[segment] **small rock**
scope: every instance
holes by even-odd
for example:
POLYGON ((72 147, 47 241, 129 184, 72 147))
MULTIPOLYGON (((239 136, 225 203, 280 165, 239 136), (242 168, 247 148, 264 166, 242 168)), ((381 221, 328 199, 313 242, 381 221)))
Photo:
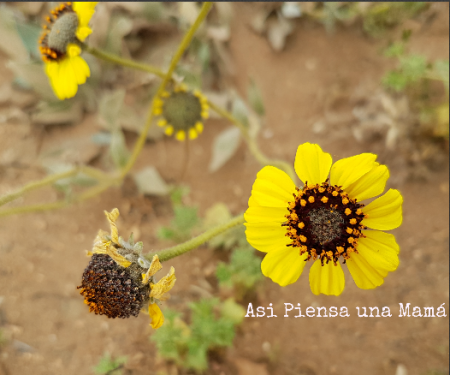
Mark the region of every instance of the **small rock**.
POLYGON ((29 345, 18 340, 16 340, 14 339, 12 343, 12 347, 17 351, 20 353, 30 353, 34 351, 35 349, 29 345))
POLYGON ((408 373, 406 366, 402 364, 399 364, 397 367, 395 375, 407 375, 408 373))

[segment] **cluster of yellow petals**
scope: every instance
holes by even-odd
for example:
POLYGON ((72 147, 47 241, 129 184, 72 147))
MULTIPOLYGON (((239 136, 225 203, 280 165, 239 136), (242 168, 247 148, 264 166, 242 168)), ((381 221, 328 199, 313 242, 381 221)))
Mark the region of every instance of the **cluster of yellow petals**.
MULTIPOLYGON (((204 125, 202 121, 197 121, 189 126, 189 128, 185 130, 175 128, 173 124, 170 124, 166 118, 162 117, 157 122, 157 126, 164 128, 164 133, 169 136, 174 135, 178 141, 184 141, 188 138, 192 140, 197 138, 204 130, 204 125)), ((198 99, 201 107, 200 117, 204 120, 209 119, 209 107, 207 98, 200 92, 202 91, 196 89, 192 91, 192 95, 198 99)), ((164 91, 159 97, 155 98, 153 105, 153 114, 157 116, 163 116, 163 109, 165 101, 171 95, 168 91, 164 91)), ((188 87, 184 84, 178 84, 173 90, 174 93, 189 93, 188 87)))
MULTIPOLYGON (((66 51, 60 51, 65 54, 62 58, 51 61, 45 59, 45 71, 49 79, 54 92, 57 97, 62 100, 75 96, 78 90, 78 86, 84 84, 90 75, 90 70, 88 65, 84 59, 80 56, 81 52, 80 46, 74 43, 67 44, 66 51)), ((81 43, 85 40, 87 36, 91 34, 92 30, 89 26, 89 22, 95 11, 95 7, 98 2, 73 2, 71 6, 78 19, 78 25, 76 31, 76 37, 81 43)))
MULTIPOLYGON (((256 249, 266 253, 261 265, 262 273, 283 287, 295 282, 300 277, 306 264, 307 253, 301 254, 286 235, 286 227, 282 225, 286 220, 287 209, 296 191, 295 184, 287 174, 273 166, 266 166, 258 174, 253 186, 248 209, 245 214, 246 236, 249 243, 256 249)), ((357 286, 363 289, 371 289, 382 285, 387 274, 395 270, 399 264, 398 254, 399 248, 393 235, 381 231, 395 229, 402 224, 402 206, 403 198, 398 190, 391 189, 356 212, 364 215, 361 224, 370 229, 362 231, 364 237, 359 239, 356 252, 352 252, 346 263, 357 286)), ((331 155, 325 152, 316 144, 305 143, 298 147, 294 166, 299 179, 310 186, 324 183, 329 178, 330 185, 342 188, 350 199, 363 200, 373 198, 383 193, 389 174, 387 167, 376 162, 376 155, 367 153, 342 159, 333 164, 331 155)), ((309 278, 311 290, 314 294, 341 295, 345 284, 344 275, 340 262, 335 265, 331 262, 322 266, 321 259, 316 259, 310 269, 309 278)), ((299 218, 302 228, 305 224, 303 218, 299 218)))
MULTIPOLYGON (((166 295, 174 286, 176 280, 174 267, 171 267, 168 275, 163 277, 156 283, 150 283, 150 300, 148 308, 148 312, 151 319, 150 325, 155 329, 160 328, 164 322, 164 317, 162 312, 157 303, 157 301, 163 301, 167 299, 169 295, 166 295)), ((147 273, 142 275, 143 283, 148 283, 151 277, 162 268, 157 255, 152 258, 152 262, 147 273)))

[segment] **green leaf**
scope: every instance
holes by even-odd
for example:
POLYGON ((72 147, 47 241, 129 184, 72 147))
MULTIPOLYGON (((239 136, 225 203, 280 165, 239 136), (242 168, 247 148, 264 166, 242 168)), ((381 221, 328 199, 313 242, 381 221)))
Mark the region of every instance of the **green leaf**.
POLYGON ((42 32, 42 28, 35 24, 20 22, 16 22, 17 31, 25 47, 30 54, 34 57, 40 59, 40 53, 38 47, 39 46, 38 41, 42 32))
POLYGON ((387 57, 397 57, 397 58, 401 56, 405 53, 405 45, 402 43, 397 42, 392 44, 384 51, 384 55, 387 57))
POLYGON ((236 325, 237 325, 241 324, 245 316, 246 310, 239 304, 235 302, 233 298, 228 298, 228 299, 224 301, 221 305, 220 310, 221 308, 221 316, 231 321, 236 325))
POLYGON ((249 126, 248 115, 248 109, 246 105, 240 97, 236 96, 233 101, 232 104, 232 115, 238 120, 245 126, 247 127, 249 126))
POLYGON ((113 131, 119 128, 119 114, 123 105, 125 97, 125 90, 120 89, 118 90, 104 94, 101 99, 99 105, 99 114, 100 118, 104 123, 107 126, 108 130, 113 131))
POLYGON ((170 190, 169 187, 154 166, 149 166, 134 174, 133 177, 140 193, 150 195, 160 196, 164 196, 168 194, 170 190))
POLYGON ((253 79, 252 79, 248 88, 248 100, 250 104, 257 114, 261 116, 264 116, 265 112, 264 101, 263 103, 262 95, 259 89, 256 85, 253 79))
POLYGON ((112 135, 111 140, 109 151, 111 157, 114 163, 117 168, 123 168, 127 164, 130 154, 128 148, 127 150, 125 139, 123 133, 120 129, 116 129, 110 134, 112 135))
POLYGON ((261 262, 260 258, 255 255, 253 249, 249 245, 235 249, 231 256, 229 264, 221 262, 219 263, 216 271, 216 275, 218 279, 219 285, 227 287, 235 286, 243 288, 247 290, 251 289, 258 281, 262 279, 262 275, 260 267, 261 262))
POLYGON ((449 60, 436 60, 434 64, 433 68, 436 73, 441 77, 444 84, 446 88, 448 95, 449 89, 449 69, 450 71, 449 64, 449 60))
POLYGON ((241 138, 240 131, 237 127, 232 127, 225 130, 218 134, 214 140, 213 145, 212 154, 212 158, 209 165, 209 172, 214 172, 221 168, 236 152, 240 143, 241 138))
POLYGON ((105 353, 103 357, 100 360, 97 366, 93 368, 93 369, 96 374, 103 375, 107 374, 110 375, 118 375, 122 373, 120 369, 121 365, 125 364, 127 360, 127 357, 118 357, 113 359, 109 353, 105 353))

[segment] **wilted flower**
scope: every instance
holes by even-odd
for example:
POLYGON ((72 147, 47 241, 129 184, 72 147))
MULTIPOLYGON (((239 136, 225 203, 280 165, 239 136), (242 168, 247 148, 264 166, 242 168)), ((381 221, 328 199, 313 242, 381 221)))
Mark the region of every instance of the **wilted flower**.
POLYGON ((89 306, 90 312, 101 315, 105 315, 109 318, 127 318, 131 316, 137 316, 143 307, 148 303, 148 309, 151 319, 151 326, 156 329, 160 327, 164 321, 163 315, 157 303, 168 298, 166 294, 174 285, 176 280, 174 268, 172 266, 168 275, 155 282, 154 275, 162 268, 157 255, 154 255, 151 263, 141 256, 143 246, 142 242, 134 243, 132 235, 127 243, 120 237, 115 223, 119 215, 118 209, 114 209, 109 213, 105 211, 106 216, 110 224, 111 230, 111 235, 101 230, 95 238, 92 251, 87 254, 92 257, 82 276, 82 285, 77 287, 85 298, 85 303, 89 306))

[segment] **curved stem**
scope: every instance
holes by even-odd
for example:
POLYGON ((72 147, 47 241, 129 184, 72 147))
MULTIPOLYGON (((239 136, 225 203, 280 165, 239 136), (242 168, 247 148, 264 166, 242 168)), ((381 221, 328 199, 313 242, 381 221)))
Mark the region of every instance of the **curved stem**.
POLYGON ((151 73, 163 78, 165 77, 165 73, 158 68, 150 65, 137 62, 132 60, 126 59, 120 57, 98 49, 89 46, 83 43, 82 46, 84 50, 94 56, 103 60, 123 66, 151 73))
POLYGON ((51 175, 39 181, 35 181, 28 184, 24 186, 20 189, 15 192, 6 195, 0 198, 0 206, 1 206, 18 198, 28 192, 51 184, 59 180, 76 175, 80 170, 78 167, 68 171, 51 175))
POLYGON ((197 18, 185 35, 176 52, 172 60, 168 70, 163 79, 154 98, 153 99, 149 109, 147 119, 144 127, 134 147, 132 154, 122 171, 121 176, 123 179, 129 171, 130 171, 142 149, 145 143, 146 137, 152 123, 153 115, 153 110, 154 100, 164 91, 165 87, 171 78, 174 71, 185 50, 189 45, 196 31, 201 24, 208 13, 213 3, 211 2, 204 2, 200 12, 197 18))
POLYGON ((190 251, 194 249, 208 241, 214 237, 231 228, 240 224, 244 224, 244 215, 242 214, 221 225, 219 225, 207 231, 200 235, 189 240, 184 243, 177 245, 173 247, 145 255, 146 259, 151 261, 154 255, 157 254, 161 262, 166 261, 190 251))
POLYGON ((248 134, 248 130, 244 124, 243 124, 230 113, 224 109, 220 107, 209 101, 208 102, 208 106, 216 112, 223 117, 227 119, 240 129, 242 135, 248 146, 250 151, 258 162, 263 166, 267 165, 271 165, 280 169, 286 172, 290 176, 293 181, 295 181, 296 175, 293 169, 290 164, 282 160, 275 160, 267 158, 260 150, 257 143, 255 139, 248 134))

